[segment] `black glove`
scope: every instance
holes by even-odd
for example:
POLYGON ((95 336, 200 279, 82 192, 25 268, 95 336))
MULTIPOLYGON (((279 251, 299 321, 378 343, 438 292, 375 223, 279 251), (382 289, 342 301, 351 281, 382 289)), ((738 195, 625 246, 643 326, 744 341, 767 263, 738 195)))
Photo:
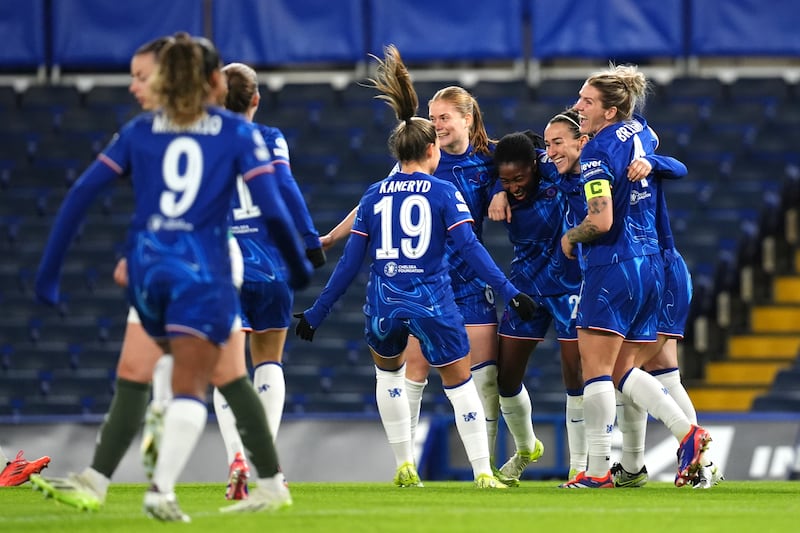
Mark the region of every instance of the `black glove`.
POLYGON ((300 319, 295 329, 296 335, 302 339, 310 342, 312 341, 316 330, 312 327, 306 319, 303 313, 294 313, 293 316, 300 319))
POLYGON ((325 265, 326 261, 326 255, 322 247, 318 247, 320 248, 306 249, 306 256, 313 266, 316 269, 320 268, 325 265))
POLYGON ((535 311, 538 306, 531 297, 524 293, 520 292, 513 297, 509 302, 510 307, 515 311, 522 320, 527 321, 532 319, 535 311))

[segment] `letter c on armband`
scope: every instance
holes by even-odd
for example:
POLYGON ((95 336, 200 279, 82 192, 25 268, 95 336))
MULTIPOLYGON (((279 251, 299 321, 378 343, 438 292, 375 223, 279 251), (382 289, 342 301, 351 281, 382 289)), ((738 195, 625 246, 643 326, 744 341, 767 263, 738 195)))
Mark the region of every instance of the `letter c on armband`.
POLYGON ((585 196, 587 200, 602 196, 611 196, 610 185, 608 181, 609 180, 602 179, 598 180, 594 180, 586 183, 584 187, 585 196))

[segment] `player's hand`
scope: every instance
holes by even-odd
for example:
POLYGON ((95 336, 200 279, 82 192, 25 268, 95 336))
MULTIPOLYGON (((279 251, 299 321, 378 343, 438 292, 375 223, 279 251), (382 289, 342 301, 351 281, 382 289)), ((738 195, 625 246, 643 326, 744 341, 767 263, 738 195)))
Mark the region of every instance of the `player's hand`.
POLYGON ((331 233, 321 236, 320 237, 320 242, 322 246, 322 249, 326 251, 332 248, 336 243, 336 241, 331 233))
POLYGON ((522 320, 527 321, 532 319, 535 311, 538 306, 531 297, 524 293, 520 292, 509 301, 509 306, 514 309, 514 310, 522 320))
POLYGON ((306 256, 313 266, 316 269, 320 268, 325 265, 326 261, 326 255, 324 250, 321 246, 320 248, 306 249, 306 256))
POLYGON ((306 319, 303 313, 296 313, 292 315, 296 318, 300 319, 295 329, 296 335, 302 339, 310 342, 312 341, 316 330, 312 327, 306 319))
POLYGON ((124 257, 120 259, 115 267, 113 274, 113 279, 115 283, 121 287, 127 287, 128 283, 127 261, 124 257))
POLYGON ((492 197, 488 210, 488 215, 490 220, 510 223, 512 217, 510 205, 508 201, 507 193, 504 191, 500 191, 492 197))
POLYGON ((565 233, 561 239, 561 245, 562 251, 567 258, 573 260, 577 258, 575 254, 575 249, 576 245, 570 242, 567 234, 565 233))
POLYGON ((642 157, 634 160, 629 166, 627 170, 627 176, 630 181, 635 182, 646 178, 652 171, 652 165, 646 158, 642 157))

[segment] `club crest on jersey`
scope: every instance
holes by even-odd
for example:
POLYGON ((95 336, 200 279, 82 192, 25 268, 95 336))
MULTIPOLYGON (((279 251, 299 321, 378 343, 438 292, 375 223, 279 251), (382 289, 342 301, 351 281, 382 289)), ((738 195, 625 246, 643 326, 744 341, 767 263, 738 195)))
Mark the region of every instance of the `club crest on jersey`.
POLYGON ((384 267, 384 274, 388 277, 392 277, 396 275, 398 271, 398 268, 397 263, 393 262, 388 262, 384 267))

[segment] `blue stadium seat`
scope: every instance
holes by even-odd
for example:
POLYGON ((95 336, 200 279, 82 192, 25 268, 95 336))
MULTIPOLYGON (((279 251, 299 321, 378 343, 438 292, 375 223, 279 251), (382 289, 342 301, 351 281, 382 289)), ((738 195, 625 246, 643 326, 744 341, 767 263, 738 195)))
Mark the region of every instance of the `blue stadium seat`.
POLYGON ((304 106, 321 107, 332 106, 338 104, 338 95, 333 86, 329 83, 287 83, 277 91, 271 91, 263 86, 259 87, 262 98, 267 97, 270 106, 273 104, 278 107, 304 106))
POLYGON ((796 390, 786 390, 778 392, 770 392, 767 394, 756 397, 752 406, 752 410, 758 412, 788 412, 795 413, 800 411, 800 393, 796 390))
POLYGON ((36 142, 31 138, 23 134, 13 133, 8 133, 0 131, 0 160, 4 169, 10 172, 20 170, 27 169, 32 161, 36 146, 36 142))
POLYGON ((728 95, 731 102, 735 104, 739 104, 755 102, 768 106, 775 106, 788 100, 793 97, 791 86, 783 79, 778 77, 764 78, 738 78, 729 85, 728 90, 728 95))
POLYGON ((513 109, 513 123, 507 132, 531 130, 542 134, 549 120, 558 113, 561 109, 548 102, 535 101, 531 102, 524 102, 520 101, 513 109))
POLYGON ((85 95, 85 104, 87 108, 100 110, 117 109, 130 106, 135 105, 135 100, 129 90, 129 86, 112 86, 94 85, 85 95))
MULTIPOLYGON (((418 96, 420 104, 419 112, 421 116, 428 116, 428 102, 439 90, 451 86, 459 86, 469 90, 469 88, 464 86, 458 79, 446 79, 448 80, 414 81, 414 87, 418 96)), ((384 107, 389 107, 384 104, 384 107)))
POLYGON ((532 92, 526 80, 522 79, 505 81, 483 80, 478 81, 474 86, 470 88, 470 91, 477 100, 482 109, 486 102, 495 101, 506 101, 513 104, 521 102, 525 102, 529 100, 532 92))
POLYGON ((120 128, 121 124, 117 113, 101 108, 67 108, 59 117, 56 127, 62 138, 74 135, 91 139, 100 145, 94 147, 95 153, 100 150, 108 139, 120 128))
POLYGON ((800 131, 796 129, 780 129, 775 127, 767 126, 760 129, 755 135, 750 153, 751 157, 759 161, 792 163, 796 164, 800 163, 800 152, 798 152, 796 147, 800 145, 800 131))
POLYGON ((55 131, 56 119, 57 115, 47 109, 31 109, 19 110, 13 109, 4 111, 0 116, 2 119, 2 130, 5 135, 13 135, 22 136, 27 139, 34 140, 40 135, 48 134, 55 131))
POLYGON ((61 112, 66 109, 81 106, 83 102, 83 96, 75 85, 32 85, 25 90, 21 95, 21 108, 26 110, 33 109, 45 109, 55 113, 61 112))
POLYGON ((89 135, 78 135, 76 131, 71 134, 42 136, 36 141, 33 156, 32 165, 37 168, 54 169, 64 169, 69 168, 82 171, 92 162, 102 147, 96 138, 89 135))
POLYGON ((757 101, 752 102, 744 102, 733 105, 728 102, 717 102, 710 110, 707 125, 709 132, 719 132, 736 131, 744 137, 750 136, 750 142, 756 130, 772 118, 774 110, 757 101))
POLYGON ((700 127, 692 132, 685 151, 683 155, 687 163, 698 161, 712 162, 720 164, 732 161, 738 156, 746 152, 745 138, 742 132, 734 130, 715 131, 705 127, 700 127))
POLYGON ((681 77, 676 77, 670 81, 670 83, 664 87, 664 94, 667 101, 671 103, 689 103, 707 106, 711 106, 716 102, 724 100, 725 94, 725 86, 719 79, 715 78, 681 77))
POLYGON ((577 101, 579 92, 585 80, 586 79, 544 79, 537 85, 533 87, 533 100, 538 102, 553 105, 552 113, 554 114, 560 110, 571 106, 577 101))
POLYGON ((373 88, 368 86, 368 82, 365 79, 352 81, 337 93, 337 99, 344 108, 356 107, 374 104, 385 107, 387 105, 374 99, 378 92, 373 88))
POLYGON ((660 136, 662 131, 666 129, 675 130, 682 132, 690 131, 703 125, 708 118, 710 109, 691 102, 668 102, 664 104, 654 105, 647 105, 644 111, 644 115, 648 123, 656 132, 660 136))
POLYGON ((15 109, 19 106, 20 98, 15 88, 9 85, 0 86, 0 111, 15 109))

